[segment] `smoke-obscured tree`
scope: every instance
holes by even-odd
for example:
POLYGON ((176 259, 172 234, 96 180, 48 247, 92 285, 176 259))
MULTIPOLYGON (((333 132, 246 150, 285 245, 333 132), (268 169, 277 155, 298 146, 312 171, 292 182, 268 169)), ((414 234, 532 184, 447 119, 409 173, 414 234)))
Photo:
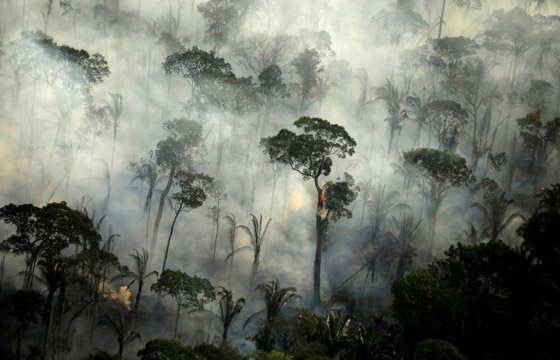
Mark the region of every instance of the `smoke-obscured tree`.
POLYGON ((316 326, 316 336, 319 342, 327 348, 327 356, 331 358, 335 357, 339 352, 341 350, 346 347, 349 341, 349 336, 348 332, 352 321, 354 317, 348 314, 342 313, 340 309, 335 309, 327 314, 323 315, 318 322, 316 326))
POLYGON ((110 73, 107 62, 103 56, 97 53, 91 55, 86 51, 55 43, 52 38, 39 31, 37 32, 23 31, 21 39, 14 42, 18 56, 18 62, 24 65, 27 71, 35 70, 43 76, 42 80, 50 87, 55 98, 54 103, 58 113, 57 130, 53 146, 65 141, 69 130, 71 111, 77 108, 90 99, 93 86, 103 81, 110 73))
POLYGON ((440 149, 455 151, 458 145, 461 128, 467 123, 468 115, 467 111, 463 109, 459 103, 451 100, 445 100, 441 101, 433 101, 428 106, 428 115, 430 126, 438 141, 440 149))
POLYGON ((225 186, 221 182, 217 180, 208 185, 207 193, 211 200, 214 202, 214 206, 209 207, 206 216, 209 220, 210 219, 215 226, 215 232, 212 255, 212 262, 214 262, 216 253, 217 243, 219 232, 219 222, 221 218, 221 214, 222 212, 220 204, 221 201, 227 199, 227 195, 225 192, 225 186))
POLYGON ((312 179, 317 193, 316 230, 317 240, 313 275, 314 281, 314 287, 312 305, 317 306, 321 304, 320 293, 321 271, 321 263, 323 248, 327 237, 329 216, 334 223, 342 217, 352 217, 352 212, 346 207, 354 201, 357 195, 353 179, 350 175, 345 173, 344 178, 339 181, 331 182, 325 185, 320 185, 319 180, 322 176, 327 176, 331 173, 334 157, 343 159, 354 154, 356 143, 343 127, 319 118, 302 117, 293 123, 297 129, 302 129, 303 133, 298 135, 290 130, 282 129, 277 135, 261 139, 261 145, 271 162, 279 162, 287 165, 302 176, 304 180, 312 179))
POLYGON ((264 33, 258 33, 253 35, 249 35, 232 45, 232 51, 239 59, 241 67, 245 70, 251 71, 256 78, 263 70, 275 64, 283 68, 289 63, 288 57, 296 45, 293 36, 282 34, 271 35, 264 33))
POLYGON ((69 195, 72 173, 73 174, 77 154, 81 147, 78 145, 76 145, 72 142, 68 143, 62 143, 57 146, 58 150, 56 154, 60 157, 63 163, 62 166, 64 172, 65 190, 65 198, 68 199, 69 195))
POLYGON ((430 249, 429 256, 433 256, 433 247, 436 225, 436 221, 441 204, 450 189, 470 184, 474 181, 474 177, 466 165, 466 160, 459 155, 451 152, 433 149, 420 148, 403 153, 404 162, 410 165, 416 165, 417 168, 423 181, 418 183, 422 195, 428 203, 426 211, 426 216, 429 222, 429 233, 430 249))
POLYGON ((536 192, 538 185, 546 171, 546 164, 551 155, 554 150, 554 145, 560 140, 560 116, 548 121, 541 120, 541 112, 528 113, 524 118, 516 119, 520 129, 520 136, 522 139, 529 170, 528 173, 536 192))
POLYGON ((27 270, 23 289, 32 289, 34 276, 38 260, 43 259, 47 260, 59 254, 71 244, 78 244, 81 237, 99 239, 99 236, 91 221, 80 212, 69 208, 63 201, 62 203, 51 203, 39 208, 31 204, 17 205, 12 204, 4 206, 0 209, 0 218, 6 223, 16 226, 16 232, 0 243, 0 251, 12 253, 14 255, 24 255, 27 270))
POLYGON ((93 105, 88 105, 85 114, 84 121, 82 125, 81 129, 85 135, 91 135, 91 144, 90 163, 90 167, 88 175, 88 188, 90 183, 92 167, 93 167, 94 152, 97 138, 101 137, 110 126, 110 121, 107 113, 105 109, 101 107, 97 107, 93 105))
POLYGON ((560 211, 560 182, 555 184, 551 184, 549 187, 540 189, 539 193, 535 195, 535 199, 540 199, 536 211, 553 211, 557 212, 560 211))
POLYGON ((487 61, 477 58, 473 58, 465 61, 459 74, 457 75, 452 83, 445 83, 452 93, 464 101, 465 105, 465 110, 472 116, 472 123, 471 142, 472 140, 471 170, 476 173, 478 162, 485 153, 483 147, 483 133, 480 126, 479 119, 479 112, 483 106, 490 107, 498 103, 502 100, 502 95, 499 91, 498 84, 493 81, 489 78, 490 67, 487 61))
MULTIPOLYGON (((289 97, 286 84, 283 83, 282 76, 282 70, 278 65, 273 64, 261 70, 258 76, 259 86, 257 89, 260 94, 264 97, 264 111, 262 127, 262 134, 268 130, 272 110, 278 100, 284 98, 289 97)), ((257 134, 261 134, 258 128, 260 124, 257 124, 257 134)))
POLYGON ((404 277, 406 271, 410 270, 413 264, 414 258, 416 255, 416 250, 413 243, 419 233, 421 222, 422 224, 422 219, 416 220, 414 216, 411 212, 404 212, 399 220, 395 215, 391 217, 393 228, 392 236, 400 247, 397 257, 396 280, 404 277))
POLYGON ((431 47, 432 53, 428 56, 427 60, 432 67, 437 71, 439 75, 442 75, 447 83, 452 83, 454 82, 458 72, 461 72, 464 59, 476 54, 476 51, 479 47, 474 40, 463 36, 457 37, 449 37, 433 40, 431 47))
POLYGON ((483 234, 489 237, 490 241, 497 240, 499 236, 511 223, 511 222, 517 218, 525 219, 524 216, 517 212, 512 213, 508 215, 508 207, 515 201, 505 198, 505 192, 491 192, 484 195, 485 205, 478 202, 471 204, 471 206, 479 209, 483 213, 485 227, 483 231, 483 234))
POLYGON ((31 324, 39 321, 45 309, 46 303, 46 299, 40 292, 33 290, 18 290, 9 296, 8 299, 13 307, 9 314, 13 316, 17 319, 18 324, 15 328, 16 336, 15 359, 19 359, 22 341, 27 329, 31 324))
POLYGON ((389 142, 387 152, 387 156, 391 153, 393 141, 398 130, 400 135, 402 124, 408 117, 405 111, 402 110, 401 107, 404 101, 404 93, 400 91, 389 79, 386 83, 384 86, 375 88, 375 101, 383 101, 386 106, 388 115, 385 119, 389 126, 390 134, 389 142))
POLYGON ((301 299, 301 296, 297 294, 296 288, 292 287, 282 288, 279 280, 275 279, 258 285, 255 289, 262 292, 265 303, 265 309, 259 311, 251 315, 245 322, 244 327, 248 324, 255 318, 264 314, 266 323, 263 327, 267 327, 268 323, 279 316, 283 308, 296 299, 301 299))
POLYGON ((118 129, 123 109, 123 104, 122 95, 117 93, 116 94, 110 93, 109 94, 111 97, 111 103, 103 100, 105 110, 109 115, 112 121, 113 125, 113 142, 111 160, 110 167, 111 171, 113 168, 114 156, 118 129))
POLYGON ((226 263, 229 258, 230 262, 230 274, 231 274, 233 266, 234 255, 235 249, 235 244, 237 237, 239 225, 238 227, 237 223, 236 218, 234 214, 230 214, 223 217, 227 220, 229 227, 227 233, 227 240, 229 244, 230 256, 229 254, 225 261, 226 263))
POLYGON ((306 49, 298 54, 292 61, 292 65, 298 78, 298 83, 295 84, 295 88, 300 100, 296 112, 301 116, 309 107, 313 98, 315 97, 315 93, 319 80, 319 75, 324 69, 320 67, 321 59, 316 49, 306 49))
POLYGON ((217 52, 230 41, 233 34, 237 27, 240 20, 240 15, 236 6, 228 0, 210 0, 198 5, 198 12, 200 12, 205 20, 206 26, 204 42, 212 44, 212 50, 217 52))
POLYGON ((532 48, 535 44, 534 40, 536 25, 534 18, 518 7, 508 10, 496 10, 492 16, 492 24, 490 28, 484 32, 485 41, 484 45, 488 50, 510 55, 513 61, 513 72, 511 76, 511 87, 513 88, 517 80, 519 67, 523 65, 523 60, 528 50, 532 48))
MULTIPOLYGON (((414 116, 409 118, 417 123, 417 130, 414 139, 413 146, 419 146, 422 135, 422 131, 423 127, 429 125, 428 115, 428 107, 431 101, 431 98, 426 99, 422 97, 412 96, 406 97, 406 103, 405 107, 407 112, 414 116)), ((431 143, 431 128, 428 134, 428 148, 431 143)))
MULTIPOLYGON (((238 228, 243 230, 249 239, 251 245, 244 246, 234 250, 230 253, 226 259, 226 261, 237 253, 247 250, 253 250, 253 261, 249 287, 252 291, 252 287, 257 275, 260 263, 260 259, 263 241, 269 226, 271 219, 269 219, 263 228, 262 213, 258 219, 255 215, 251 214, 251 228, 245 225, 239 225, 238 228)), ((231 225, 234 225, 231 221, 236 219, 231 217, 230 219, 231 225)))
POLYGON ((394 356, 396 350, 395 341, 390 331, 377 328, 379 326, 373 321, 371 321, 366 324, 359 323, 352 327, 348 334, 348 341, 350 345, 348 351, 350 355, 357 359, 373 359, 394 356))
POLYGON ((239 298, 234 303, 233 296, 233 292, 225 287, 219 287, 217 295, 221 297, 219 301, 220 311, 220 319, 223 327, 223 331, 222 338, 225 342, 227 339, 228 331, 233 324, 236 319, 240 314, 242 310, 245 305, 245 298, 239 298))
POLYGON ((126 311, 126 314, 123 314, 121 309, 117 308, 111 313, 106 313, 103 318, 103 319, 98 322, 98 326, 103 326, 109 329, 111 333, 115 336, 118 346, 118 353, 121 357, 125 346, 137 340, 137 341, 141 342, 141 337, 140 333, 134 330, 134 319, 135 311, 126 311))
POLYGON ((175 176, 175 184, 179 187, 178 192, 174 193, 170 198, 175 202, 174 207, 175 215, 172 222, 163 262, 162 273, 165 269, 167 259, 171 240, 176 222, 179 215, 184 212, 189 212, 203 205, 203 204, 207 197, 208 192, 213 183, 214 179, 207 175, 199 173, 191 173, 183 171, 179 171, 175 176))
POLYGON ((543 113, 546 105, 551 103, 552 97, 554 93, 554 87, 549 82, 542 80, 532 80, 529 89, 525 93, 521 94, 521 101, 529 106, 533 110, 543 113))
POLYGON ((231 74, 231 65, 226 62, 223 58, 218 57, 214 51, 207 52, 195 46, 183 52, 176 52, 166 57, 163 67, 167 76, 181 76, 187 81, 191 88, 190 99, 193 100, 197 95, 201 82, 208 77, 212 77, 224 74, 231 74))
POLYGON ((129 254, 133 260, 133 270, 129 270, 112 279, 114 280, 119 279, 126 279, 130 281, 127 285, 127 289, 131 287, 134 283, 138 283, 138 287, 137 294, 135 300, 134 309, 137 314, 140 308, 140 301, 143 288, 145 281, 149 278, 155 275, 157 277, 159 272, 155 271, 148 272, 148 265, 149 253, 145 248, 141 248, 141 252, 135 249, 133 254, 129 254))
POLYGON ((396 0, 388 5, 390 9, 383 9, 373 16, 371 20, 375 23, 380 23, 382 27, 386 30, 390 37, 390 41, 393 46, 393 53, 391 57, 391 69, 390 80, 393 76, 394 66, 396 59, 397 50, 401 43, 404 35, 411 33, 414 34, 419 30, 428 27, 428 24, 425 22, 420 14, 414 11, 414 1, 410 0, 396 0))
POLYGON ((214 300, 215 296, 214 288, 208 279, 202 278, 195 276, 191 276, 179 270, 171 270, 167 269, 162 272, 157 282, 151 286, 151 290, 163 296, 169 295, 174 298, 177 304, 176 318, 174 330, 174 338, 176 338, 180 311, 189 309, 192 310, 202 310, 205 304, 214 300))
POLYGON ((183 117, 178 119, 164 123, 163 127, 168 133, 167 138, 158 142, 156 149, 153 153, 156 164, 162 173, 168 173, 168 178, 167 183, 161 193, 156 217, 154 225, 150 253, 153 255, 155 251, 160 224, 167 197, 175 179, 176 173, 183 169, 191 169, 194 165, 195 157, 198 155, 199 147, 202 141, 202 126, 196 122, 183 117))

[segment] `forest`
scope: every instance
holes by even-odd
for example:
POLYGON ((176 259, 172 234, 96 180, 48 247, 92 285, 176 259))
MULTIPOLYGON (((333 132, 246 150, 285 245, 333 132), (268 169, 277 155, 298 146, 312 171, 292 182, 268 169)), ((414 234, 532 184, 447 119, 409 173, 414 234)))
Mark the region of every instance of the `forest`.
POLYGON ((551 0, 4 0, 0 1, 0 187, 0 358, 8 360, 124 360, 445 360, 560 359, 560 1, 551 0))

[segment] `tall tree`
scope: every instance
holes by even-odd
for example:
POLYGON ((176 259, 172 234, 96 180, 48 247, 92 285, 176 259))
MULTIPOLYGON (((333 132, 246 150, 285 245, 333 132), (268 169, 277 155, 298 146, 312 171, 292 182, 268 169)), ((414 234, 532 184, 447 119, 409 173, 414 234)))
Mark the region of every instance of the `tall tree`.
POLYGON ((188 309, 195 310, 202 310, 205 304, 215 299, 215 295, 214 288, 208 279, 191 276, 179 270, 170 270, 168 269, 163 271, 157 282, 151 286, 151 290, 163 296, 168 295, 174 298, 177 304, 176 318, 174 330, 174 338, 176 338, 180 311, 188 309))
POLYGON ((320 183, 321 177, 330 175, 333 163, 333 157, 343 158, 354 154, 356 143, 343 127, 319 118, 302 117, 293 123, 297 129, 302 129, 303 133, 298 135, 290 130, 282 129, 277 135, 261 139, 261 145, 272 162, 279 162, 287 165, 302 176, 304 180, 312 179, 317 193, 316 226, 317 240, 313 275, 314 283, 312 306, 317 306, 321 304, 320 292, 322 252, 327 237, 329 216, 334 223, 342 217, 352 217, 352 212, 346 207, 355 200, 357 194, 353 179, 349 174, 345 174, 343 179, 335 182, 320 183))
POLYGON ((176 222, 179 215, 184 212, 189 212, 203 205, 203 204, 207 197, 208 190, 214 179, 211 177, 204 174, 194 173, 188 173, 180 170, 175 176, 175 184, 179 187, 179 191, 173 194, 170 198, 175 202, 174 207, 175 215, 172 222, 163 262, 162 273, 165 269, 171 240, 176 222))
POLYGON ((220 310, 220 319, 222 323, 223 327, 223 333, 222 338, 226 342, 229 329, 232 325, 241 312, 245 304, 245 298, 240 298, 234 302, 233 297, 233 292, 229 290, 224 287, 219 287, 219 292, 218 290, 217 295, 221 297, 219 302, 220 310))
POLYGON ((198 123, 192 120, 188 120, 184 117, 163 123, 163 127, 168 133, 167 138, 158 142, 154 155, 157 166, 164 172, 168 172, 168 181, 161 194, 157 213, 154 225, 152 240, 150 251, 152 255, 155 253, 159 228, 166 200, 175 179, 176 173, 182 169, 191 169, 199 152, 200 146, 202 142, 202 126, 198 123))
POLYGON ((204 42, 212 44, 214 51, 219 52, 220 49, 230 41, 235 29, 236 29, 240 20, 240 16, 237 7, 228 0, 210 0, 198 5, 198 10, 202 15, 206 22, 206 28, 204 42))
POLYGON ((108 101, 103 100, 104 105, 105 104, 104 108, 109 115, 113 123, 113 145, 112 150, 110 170, 112 171, 113 167, 115 148, 118 128, 123 109, 123 104, 122 95, 117 93, 116 94, 110 93, 109 94, 111 97, 111 103, 107 102, 108 101))
POLYGON ((436 221, 441 204, 447 193, 452 188, 467 185, 474 181, 474 177, 466 165, 466 160, 461 156, 451 152, 433 149, 420 148, 403 153, 404 162, 411 165, 415 165, 420 173, 420 177, 423 181, 418 183, 422 194, 428 203, 426 211, 429 225, 430 256, 433 256, 433 247, 436 225, 436 221))
POLYGON ((324 69, 320 67, 321 61, 319 54, 316 49, 306 49, 301 52, 293 59, 292 63, 299 81, 295 85, 300 100, 297 112, 301 117, 311 104, 311 100, 315 97, 315 92, 319 82, 319 75, 324 69))

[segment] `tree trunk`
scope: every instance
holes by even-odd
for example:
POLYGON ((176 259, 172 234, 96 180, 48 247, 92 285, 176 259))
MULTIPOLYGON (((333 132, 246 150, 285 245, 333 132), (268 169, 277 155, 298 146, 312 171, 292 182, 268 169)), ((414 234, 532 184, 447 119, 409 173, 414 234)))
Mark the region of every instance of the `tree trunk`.
POLYGON ((316 226, 317 240, 314 264, 313 279, 314 280, 313 293, 311 304, 311 309, 316 309, 321 306, 320 288, 321 286, 321 265, 323 248, 326 238, 326 234, 328 219, 322 217, 323 206, 321 197, 322 193, 322 189, 317 186, 318 194, 316 222, 316 226))
POLYGON ((155 251, 157 240, 159 228, 165 204, 165 201, 173 183, 174 176, 176 171, 176 167, 172 167, 170 170, 168 183, 167 183, 160 196, 159 206, 154 225, 150 254, 155 254, 155 251))
POLYGON ((119 350, 118 352, 120 356, 122 356, 123 350, 124 345, 122 341, 119 341, 119 350))
POLYGON ((219 230, 219 218, 220 212, 219 201, 218 199, 217 206, 216 225, 216 230, 214 242, 213 251, 212 263, 214 263, 215 259, 217 243, 218 236, 219 230))
POLYGON ((442 9, 440 19, 438 34, 438 39, 442 38, 441 37, 443 21, 444 17, 446 2, 446 0, 443 0, 442 7, 442 9))
POLYGON ((181 210, 177 211, 173 220, 170 231, 166 248, 163 264, 162 269, 162 274, 165 269, 170 245, 170 243, 173 233, 175 224, 179 214, 180 214, 181 210))
POLYGON ((180 308, 179 304, 178 307, 176 315, 176 319, 175 323, 174 334, 173 339, 176 339, 177 330, 179 318, 180 308))
POLYGON ((139 281, 138 284, 138 292, 136 298, 135 305, 135 309, 136 313, 138 313, 140 304, 140 300, 143 286, 143 281, 139 281))

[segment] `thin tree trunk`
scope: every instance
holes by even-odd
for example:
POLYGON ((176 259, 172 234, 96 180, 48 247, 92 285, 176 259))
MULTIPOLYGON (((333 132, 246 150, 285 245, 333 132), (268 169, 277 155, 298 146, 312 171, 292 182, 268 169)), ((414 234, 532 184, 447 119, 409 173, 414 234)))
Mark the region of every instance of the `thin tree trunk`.
POLYGON ((165 269, 170 245, 170 243, 173 233, 175 224, 179 214, 180 214, 180 211, 176 212, 176 213, 171 226, 170 233, 169 235, 167 244, 164 259, 162 269, 162 274, 165 269))
POLYGON ((328 219, 322 217, 323 206, 321 196, 323 192, 321 188, 319 187, 317 178, 315 180, 316 188, 318 192, 316 222, 316 229, 317 239, 314 265, 313 278, 314 282, 312 299, 311 304, 311 309, 316 309, 321 306, 320 287, 321 289, 321 266, 323 249, 326 238, 326 227, 328 219))
POLYGON ((175 323, 174 334, 173 338, 176 339, 177 330, 179 318, 180 308, 179 304, 178 307, 176 315, 176 319, 175 323))
POLYGON ((168 182, 166 186, 163 190, 160 196, 159 206, 154 225, 153 232, 150 254, 155 254, 155 251, 157 240, 159 228, 164 208, 166 198, 171 188, 176 170, 176 167, 172 167, 170 170, 169 178, 168 182))
POLYGON ((135 309, 136 313, 138 313, 140 304, 140 300, 143 286, 143 281, 139 281, 138 284, 138 292, 136 298, 135 305, 135 309))
POLYGON ((444 16, 446 3, 446 0, 443 0, 442 7, 442 9, 440 19, 438 34, 438 40, 441 38, 442 28, 444 16))
POLYGON ((214 242, 213 251, 212 263, 214 263, 215 259, 216 252, 217 242, 219 231, 219 212, 220 214, 219 207, 219 200, 218 202, 218 207, 216 219, 216 230, 214 242))

